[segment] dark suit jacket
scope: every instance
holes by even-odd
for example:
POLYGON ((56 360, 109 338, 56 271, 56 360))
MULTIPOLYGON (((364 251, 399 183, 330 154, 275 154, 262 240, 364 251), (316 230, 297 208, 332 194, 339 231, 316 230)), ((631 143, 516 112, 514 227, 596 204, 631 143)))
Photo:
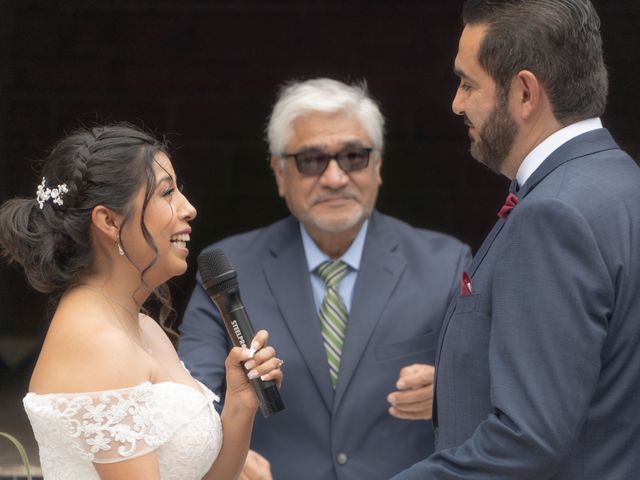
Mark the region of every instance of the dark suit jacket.
POLYGON ((436 406, 437 453, 395 478, 402 479, 630 480, 640 476, 640 229, 640 169, 615 143, 606 129, 599 129, 572 139, 549 156, 518 193, 520 200, 507 219, 499 221, 470 265, 473 294, 457 298, 444 324, 437 359, 436 406))
MULTIPOLYGON (((468 248, 453 238, 430 231, 416 229, 396 219, 374 212, 370 219, 360 268, 354 290, 336 392, 332 388, 298 222, 290 217, 262 229, 229 238, 217 244, 224 250, 237 271, 243 300, 256 329, 267 329, 280 358, 285 359, 282 395, 287 409, 266 420, 257 414, 251 447, 269 459, 275 480, 354 480, 387 478, 429 454, 434 449, 431 422, 400 420, 389 415, 386 396, 394 390, 400 368, 415 363, 433 363, 436 342, 449 300, 457 289, 459 276, 470 260, 468 248)), ((230 344, 217 310, 205 293, 198 280, 181 327, 179 353, 193 375, 219 393, 224 384, 224 361, 230 344)))

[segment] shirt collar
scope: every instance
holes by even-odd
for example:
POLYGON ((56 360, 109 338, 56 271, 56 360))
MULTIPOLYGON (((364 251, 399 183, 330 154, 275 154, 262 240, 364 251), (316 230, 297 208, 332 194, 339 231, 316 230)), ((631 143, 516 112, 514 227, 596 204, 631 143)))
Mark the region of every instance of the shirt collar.
MULTIPOLYGON (((300 229, 309 272, 315 271, 320 265, 326 261, 332 260, 328 255, 321 251, 315 242, 310 236, 301 222, 300 229)), ((363 224, 354 240, 347 250, 339 259, 347 264, 353 270, 358 271, 361 261, 368 224, 368 219, 363 224)))
POLYGON ((528 179, 538 167, 542 164, 544 160, 563 144, 576 137, 584 133, 597 129, 602 128, 602 123, 600 119, 596 117, 577 122, 567 126, 559 130, 548 137, 531 151, 525 158, 517 171, 516 178, 519 186, 524 185, 528 179))

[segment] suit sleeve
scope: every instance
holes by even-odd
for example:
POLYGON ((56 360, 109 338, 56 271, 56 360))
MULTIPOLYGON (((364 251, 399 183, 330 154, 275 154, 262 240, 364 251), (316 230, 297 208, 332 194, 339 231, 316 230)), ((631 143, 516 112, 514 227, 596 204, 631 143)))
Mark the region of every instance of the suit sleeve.
POLYGON ((466 441, 457 447, 440 451, 393 478, 399 480, 422 479, 545 480, 556 474, 573 447, 585 421, 590 401, 594 393, 600 369, 601 352, 607 333, 607 320, 611 314, 615 298, 614 286, 591 226, 577 210, 557 200, 545 199, 521 203, 509 217, 501 235, 506 235, 503 249, 499 253, 490 289, 492 297, 489 349, 490 393, 493 410, 466 441))
POLYGON ((180 336, 178 347, 178 354, 193 377, 200 381, 217 394, 224 399, 225 377, 225 367, 224 362, 228 353, 232 346, 217 308, 207 294, 202 285, 200 275, 197 274, 196 285, 189 301, 181 324, 179 328, 180 336))

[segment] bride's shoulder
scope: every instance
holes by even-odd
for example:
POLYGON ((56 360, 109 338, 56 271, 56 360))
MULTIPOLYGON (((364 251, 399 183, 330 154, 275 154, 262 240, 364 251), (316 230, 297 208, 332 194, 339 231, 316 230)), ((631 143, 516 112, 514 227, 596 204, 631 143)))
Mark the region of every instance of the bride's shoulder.
POLYGON ((150 347, 153 349, 154 353, 158 353, 162 352, 165 355, 175 355, 175 348, 166 330, 154 319, 148 316, 140 313, 139 320, 140 327, 150 347))
POLYGON ((87 312, 83 315, 78 312, 68 311, 55 316, 51 324, 30 383, 30 391, 38 393, 57 393, 108 390, 122 388, 142 383, 150 378, 150 367, 129 335, 121 328, 101 318, 99 314, 87 312))

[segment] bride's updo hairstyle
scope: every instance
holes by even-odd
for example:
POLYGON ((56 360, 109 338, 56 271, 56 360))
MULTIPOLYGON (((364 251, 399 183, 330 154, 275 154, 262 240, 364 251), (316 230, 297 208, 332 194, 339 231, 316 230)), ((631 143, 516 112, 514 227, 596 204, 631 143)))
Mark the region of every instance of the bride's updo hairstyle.
MULTIPOLYGON (((38 291, 58 295, 77 284, 94 259, 94 249, 91 238, 92 209, 100 204, 123 216, 122 228, 133 215, 133 197, 146 183, 146 192, 141 218, 155 188, 154 157, 158 152, 167 152, 166 144, 134 126, 126 124, 115 124, 87 129, 79 129, 58 142, 43 163, 41 183, 34 184, 33 195, 27 198, 13 198, 0 207, 0 253, 12 263, 21 265, 30 284, 38 291)), ((158 253, 154 242, 142 220, 142 230, 149 245, 158 253)), ((141 271, 141 281, 144 282, 144 273, 155 261, 141 271)), ((125 253, 127 245, 121 245, 125 253)))

